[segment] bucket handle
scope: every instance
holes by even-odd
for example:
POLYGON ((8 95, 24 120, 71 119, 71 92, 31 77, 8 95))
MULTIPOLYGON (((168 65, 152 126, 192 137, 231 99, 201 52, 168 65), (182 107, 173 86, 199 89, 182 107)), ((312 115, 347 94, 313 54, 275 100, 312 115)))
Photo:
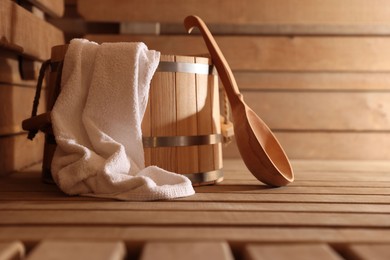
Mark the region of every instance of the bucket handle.
MULTIPOLYGON (((50 59, 43 62, 40 69, 38 78, 37 82, 36 91, 34 99, 32 109, 31 116, 30 120, 36 117, 40 99, 42 86, 43 80, 45 76, 45 73, 47 69, 51 62, 51 60, 50 59)), ((28 129, 28 139, 33 140, 33 139, 39 130, 40 129, 36 128, 34 129, 28 129)))

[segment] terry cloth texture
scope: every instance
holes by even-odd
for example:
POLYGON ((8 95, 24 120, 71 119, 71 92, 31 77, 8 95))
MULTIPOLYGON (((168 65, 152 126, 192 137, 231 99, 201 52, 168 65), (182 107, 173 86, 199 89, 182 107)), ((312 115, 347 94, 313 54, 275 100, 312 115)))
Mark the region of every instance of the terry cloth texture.
POLYGON ((99 44, 82 39, 73 39, 70 44, 65 56, 62 74, 61 92, 52 111, 52 124, 57 146, 52 163, 52 175, 58 186, 67 194, 111 198, 121 200, 154 200, 171 199, 195 194, 189 179, 182 175, 172 173, 155 166, 145 168, 141 126, 142 120, 147 104, 150 82, 159 62, 160 52, 149 50, 144 43, 107 43, 99 44))

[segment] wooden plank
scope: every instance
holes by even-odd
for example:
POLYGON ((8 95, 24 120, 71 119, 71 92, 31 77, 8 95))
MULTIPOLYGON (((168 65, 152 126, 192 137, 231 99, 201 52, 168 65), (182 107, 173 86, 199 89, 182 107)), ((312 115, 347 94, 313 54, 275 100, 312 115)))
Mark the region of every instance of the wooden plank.
POLYGON ((223 1, 204 2, 195 0, 183 2, 179 0, 164 2, 153 0, 148 1, 140 0, 131 1, 121 0, 117 1, 115 5, 107 5, 107 0, 80 0, 78 3, 78 10, 85 19, 91 21, 141 21, 168 22, 181 23, 186 15, 196 14, 203 18, 207 23, 244 24, 276 24, 280 25, 291 24, 311 24, 315 25, 322 24, 385 24, 389 23, 390 11, 386 4, 386 0, 377 0, 373 1, 367 0, 347 0, 342 3, 336 0, 332 0, 324 2, 319 0, 312 1, 308 0, 301 1, 291 0, 247 0, 241 1, 239 5, 233 0, 223 1))
MULTIPOLYGON (((150 94, 149 96, 144 116, 142 120, 141 126, 142 132, 142 136, 144 137, 148 137, 152 136, 152 131, 151 112, 151 99, 150 94)), ((144 158, 145 166, 148 166, 152 165, 151 160, 151 152, 152 148, 144 148, 144 158)))
MULTIPOLYGON (((197 114, 197 94, 196 75, 193 73, 187 73, 175 72, 175 85, 176 89, 175 93, 176 107, 176 132, 177 136, 196 136, 198 123, 197 114)), ((198 148, 196 145, 191 147, 176 147, 177 159, 177 173, 186 174, 191 174, 199 172, 198 160, 199 162, 198 148)), ((195 57, 175 56, 175 62, 182 63, 195 63, 195 57)))
MULTIPOLYGON (((174 73, 157 73, 153 77, 151 84, 150 98, 151 110, 152 136, 176 136, 176 115, 177 109, 175 99, 176 101, 175 77, 174 73)), ((157 148, 153 148, 151 152, 151 160, 152 164, 159 166, 169 171, 177 172, 177 152, 175 147, 159 147, 157 148)), ((174 61, 174 56, 170 55, 161 56, 160 60, 165 61, 174 61)))
POLYGON ((0 46, 17 51, 22 54, 39 60, 44 60, 50 58, 50 48, 55 45, 64 44, 64 38, 63 34, 60 30, 19 6, 10 0, 0 1, 0 19, 2 26, 0 28, 0 46))
POLYGON ((195 208, 198 211, 237 211, 260 212, 312 212, 343 213, 375 213, 390 214, 390 206, 385 204, 359 204, 337 203, 319 203, 275 202, 185 202, 172 202, 128 203, 130 202, 122 203, 107 201, 103 203, 100 201, 46 201, 43 203, 39 203, 32 201, 11 201, 2 201, 0 205, 0 210, 14 210, 21 211, 38 210, 42 211, 47 210, 85 210, 122 211, 144 211, 148 210, 163 211, 194 211, 195 208))
MULTIPOLYGON (((289 185, 289 187, 333 187, 340 187, 340 182, 336 180, 332 181, 326 180, 317 181, 313 180, 307 180, 295 179, 294 183, 289 185)), ((390 183, 386 182, 376 181, 356 181, 350 182, 346 181, 345 183, 341 183, 343 187, 375 187, 390 188, 390 183)), ((243 185, 247 186, 254 185, 259 185, 259 181, 253 177, 254 178, 236 179, 226 179, 218 185, 243 185)), ((321 174, 313 172, 313 175, 321 174)), ((250 173, 247 174, 250 175, 250 173)))
MULTIPOLYGON (((369 173, 368 176, 373 176, 373 175, 386 173, 390 171, 390 162, 387 160, 319 160, 299 160, 295 159, 290 161, 296 174, 300 174, 304 172, 316 173, 317 172, 326 172, 325 176, 331 172, 354 173, 369 173)), ((229 179, 234 177, 237 173, 235 172, 245 172, 246 168, 244 162, 240 159, 229 159, 225 161, 225 171, 229 172, 233 172, 233 176, 232 174, 228 176, 229 179)), ((314 177, 319 176, 316 174, 311 175, 314 177)), ((375 179, 371 180, 375 182, 375 179)), ((331 179, 328 179, 329 182, 331 179)))
MULTIPOLYGON (((337 203, 370 204, 389 204, 389 197, 386 195, 352 195, 344 194, 340 195, 334 194, 297 194, 286 196, 286 194, 243 194, 231 192, 232 193, 199 193, 190 197, 181 199, 182 201, 195 202, 264 202, 268 203, 275 202, 282 202, 289 203, 293 202, 298 203, 337 203)), ((0 201, 67 201, 86 201, 90 200, 88 197, 68 196, 63 193, 58 191, 44 192, 31 192, 28 191, 24 192, 0 192, 0 201)), ((103 199, 97 199, 100 201, 106 201, 103 199)))
MULTIPOLYGON (((214 24, 207 23, 208 26, 211 32, 215 35, 278 35, 283 36, 288 35, 295 36, 299 35, 312 36, 324 35, 329 36, 329 35, 358 36, 386 36, 390 35, 390 27, 386 24, 368 24, 366 23, 362 24, 358 23, 350 24, 334 24, 330 23, 318 24, 295 24, 287 23, 283 24, 275 23, 266 23, 250 24, 246 23, 242 24, 240 23, 230 24, 222 23, 214 24)), ((160 26, 160 34, 181 34, 185 33, 182 22, 177 23, 162 23, 160 26)), ((193 34, 197 34, 198 32, 194 30, 193 34)))
MULTIPOLYGON (((217 133, 218 134, 222 133, 221 124, 221 119, 220 104, 219 99, 220 101, 219 92, 219 85, 218 77, 213 77, 211 81, 211 89, 212 111, 212 119, 213 133, 217 133)), ((214 149, 214 165, 215 169, 222 169, 223 167, 222 143, 218 143, 218 144, 213 145, 214 149)))
MULTIPOLYGON (((197 91, 196 95, 197 101, 197 129, 198 135, 208 135, 213 133, 212 114, 213 105, 212 94, 212 89, 209 85, 211 76, 207 75, 197 74, 196 77, 197 91)), ((205 172, 215 170, 214 147, 210 145, 203 146, 198 147, 199 168, 199 172, 205 172)), ((196 57, 196 63, 210 64, 208 58, 196 57)))
POLYGON ((214 226, 210 227, 161 227, 155 226, 145 227, 123 226, 93 226, 89 225, 81 226, 74 225, 62 226, 43 225, 41 226, 2 226, 0 234, 0 239, 19 239, 23 241, 34 242, 38 242, 43 239, 72 239, 79 238, 85 240, 96 240, 96 238, 107 241, 120 239, 125 241, 129 247, 135 243, 150 241, 192 241, 196 240, 207 241, 227 241, 231 244, 254 242, 276 242, 280 243, 287 242, 304 242, 319 243, 323 242, 336 243, 390 243, 390 229, 340 228, 304 228, 268 227, 218 227, 214 226))
MULTIPOLYGON (((259 181, 259 185, 253 185, 248 187, 248 185, 225 185, 211 186, 197 187, 196 190, 197 193, 236 193, 255 194, 259 193, 274 194, 332 194, 367 195, 390 195, 390 191, 387 187, 383 188, 361 187, 322 187, 318 186, 314 187, 289 187, 285 189, 282 188, 278 189, 272 189, 262 186, 259 181)), ((341 182, 339 186, 344 186, 341 182)))
POLYGON ((390 244, 351 244, 353 245, 348 245, 346 249, 343 249, 343 252, 351 259, 367 259, 386 260, 390 258, 390 244))
POLYGON ((19 170, 25 167, 38 162, 41 161, 43 154, 43 148, 44 136, 41 134, 37 135, 33 142, 27 139, 27 135, 23 134, 18 135, 12 135, 8 136, 0 137, 0 154, 2 159, 0 161, 0 176, 8 173, 12 171, 19 170))
POLYGON ((386 173, 390 171, 390 162, 387 160, 379 161, 381 160, 374 160, 372 161, 364 160, 309 160, 311 161, 304 160, 293 160, 292 162, 294 169, 298 170, 301 172, 323 171, 328 172, 350 172, 381 173, 386 173))
POLYGON ((283 212, 283 214, 276 212, 245 212, 227 211, 209 212, 195 211, 191 212, 185 211, 158 211, 157 215, 155 211, 123 211, 120 213, 113 211, 82 210, 78 211, 72 210, 71 212, 63 210, 45 210, 44 216, 40 210, 29 210, 27 215, 25 211, 2 210, 0 221, 3 225, 42 225, 46 224, 65 225, 77 224, 80 225, 148 225, 159 226, 170 225, 181 226, 185 225, 202 226, 234 226, 238 227, 251 226, 317 227, 343 227, 366 228, 390 228, 390 219, 388 214, 346 213, 293 212, 283 212))
MULTIPOLYGON (((17 86, 7 85, 0 84, 0 119, 0 137, 5 135, 16 134, 24 132, 21 126, 21 122, 31 116, 32 106, 35 94, 35 88, 17 86)), ((38 114, 45 112, 46 104, 45 90, 43 90, 41 96, 38 114)))
POLYGON ((233 73, 241 90, 271 90, 300 91, 304 90, 339 91, 381 91, 390 89, 390 77, 389 73, 375 72, 360 72, 356 73, 352 72, 303 72, 299 73, 289 72, 251 72, 237 71, 233 73))
POLYGON ((145 245, 140 258, 142 260, 151 260, 158 259, 165 260, 176 259, 199 260, 197 259, 224 260, 232 260, 234 259, 229 247, 229 245, 225 242, 205 242, 194 241, 190 242, 150 242, 145 245))
POLYGON ((244 91, 242 93, 246 102, 266 123, 269 127, 275 131, 304 130, 322 130, 320 131, 333 130, 370 131, 372 130, 385 131, 390 131, 390 92, 335 92, 331 91, 321 92, 301 91, 297 92, 293 91, 263 91, 255 92, 244 91))
POLYGON ((30 3, 36 6, 40 9, 42 10, 49 15, 53 17, 62 17, 64 13, 65 9, 65 7, 64 0, 28 0, 30 3))
POLYGON ((35 86, 41 64, 41 63, 36 61, 25 58, 17 57, 19 56, 14 53, 0 48, 0 83, 4 83, 21 85, 30 86, 35 86))
POLYGON ((220 194, 216 193, 199 193, 194 196, 181 199, 184 201, 213 202, 231 202, 235 201, 250 202, 293 202, 306 203, 310 202, 323 203, 352 203, 385 204, 390 202, 388 196, 374 195, 340 195, 318 194, 320 195, 312 194, 296 194, 288 196, 283 195, 271 194, 250 194, 228 193, 224 193, 220 194))
MULTIPOLYGON (((280 37, 268 36, 264 37, 248 36, 215 36, 216 40, 230 65, 233 70, 258 71, 309 71, 313 72, 326 71, 359 72, 363 71, 370 72, 386 71, 390 70, 390 38, 382 37, 280 37)), ((139 41, 145 42, 150 49, 155 49, 165 53, 173 53, 177 55, 189 55, 203 53, 208 53, 202 38, 198 36, 146 36, 114 35, 94 34, 85 37, 96 42, 139 41)))
MULTIPOLYGON (((390 160, 390 137, 387 132, 372 132, 336 131, 274 131, 275 135, 290 159, 310 159, 323 160, 327 159, 332 160, 390 160)), ((223 150, 224 158, 241 158, 234 142, 223 150)))
POLYGON ((250 244, 245 247, 244 255, 245 254, 244 259, 249 260, 276 259, 298 259, 307 260, 315 258, 319 260, 340 260, 342 259, 331 247, 326 244, 284 244, 266 245, 250 244))
POLYGON ((21 242, 17 241, 13 242, 0 242, 0 259, 5 260, 20 260, 24 259, 25 255, 25 250, 24 246, 21 242))
POLYGON ((146 34, 159 35, 160 33, 160 24, 158 23, 141 23, 133 22, 129 23, 123 22, 121 24, 120 22, 119 34, 146 34))
POLYGON ((50 240, 46 240, 42 242, 28 255, 27 260, 47 260, 51 259, 64 260, 70 259, 81 260, 86 259, 109 260, 119 260, 124 259, 126 254, 126 250, 125 245, 121 242, 112 242, 82 241, 84 240, 79 241, 66 241, 50 240))

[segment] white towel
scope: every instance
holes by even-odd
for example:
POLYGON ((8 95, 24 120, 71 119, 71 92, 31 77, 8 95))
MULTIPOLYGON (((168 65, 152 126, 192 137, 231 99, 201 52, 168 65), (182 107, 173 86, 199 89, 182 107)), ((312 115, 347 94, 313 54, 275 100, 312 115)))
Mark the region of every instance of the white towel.
POLYGON ((142 43, 105 43, 100 45, 81 39, 73 39, 70 44, 65 56, 62 74, 61 92, 52 110, 52 124, 57 146, 52 163, 52 175, 58 186, 67 194, 111 198, 122 200, 154 200, 169 199, 187 196, 194 194, 194 190, 189 179, 182 175, 169 172, 155 166, 145 168, 142 141, 141 123, 147 104, 150 82, 159 62, 160 52, 148 50, 146 45, 142 43))

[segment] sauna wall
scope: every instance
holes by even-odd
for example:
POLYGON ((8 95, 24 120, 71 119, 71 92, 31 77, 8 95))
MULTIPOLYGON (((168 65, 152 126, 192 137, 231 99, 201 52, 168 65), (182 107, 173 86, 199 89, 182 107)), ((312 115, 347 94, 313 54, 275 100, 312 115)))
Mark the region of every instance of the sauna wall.
MULTIPOLYGON (((41 62, 49 57, 51 46, 64 43, 75 37, 84 37, 98 42, 113 41, 143 41, 152 49, 156 49, 165 54, 199 54, 208 53, 203 41, 197 32, 187 36, 183 26, 183 20, 187 15, 195 14, 203 18, 210 28, 232 68, 246 101, 271 128, 291 159, 309 159, 386 160, 390 158, 390 91, 390 5, 384 0, 347 0, 343 1, 297 0, 233 0, 215 1, 192 0, 185 1, 135 0, 66 0, 46 1, 42 0, 20 1, 2 0, 1 4, 0 77, 0 154, 3 158, 0 162, 0 173, 12 171, 42 160, 43 135, 39 135, 34 142, 28 141, 19 123, 30 114, 38 70, 41 62)), ((240 157, 234 142, 224 149, 224 158, 240 157)))
MULTIPOLYGON (((28 140, 26 132, 22 131, 21 121, 31 116, 32 104, 35 93, 35 87, 41 62, 49 58, 51 46, 64 43, 63 32, 46 21, 46 17, 54 16, 61 17, 64 10, 63 1, 56 0, 52 1, 41 0, 21 1, 1 0, 0 5, 0 176, 42 161, 44 137, 41 133, 32 141, 28 140)), ((45 88, 42 95, 38 113, 45 111, 45 88)))
MULTIPOLYGON (((390 158, 390 73, 390 4, 384 0, 328 0, 243 0, 205 1, 193 0, 185 1, 175 0, 167 1, 151 0, 115 1, 114 5, 105 0, 78 0, 77 5, 78 14, 91 26, 103 25, 106 31, 101 33, 87 33, 86 37, 97 42, 112 41, 144 41, 149 47, 167 54, 197 54, 208 52, 199 35, 186 36, 182 22, 187 15, 195 14, 203 18, 210 27, 233 70, 246 101, 271 128, 291 159, 363 159, 386 160, 390 158), (108 25, 112 26, 111 31, 107 31, 108 25)), ((225 157, 240 157, 234 143, 224 150, 225 157)))

